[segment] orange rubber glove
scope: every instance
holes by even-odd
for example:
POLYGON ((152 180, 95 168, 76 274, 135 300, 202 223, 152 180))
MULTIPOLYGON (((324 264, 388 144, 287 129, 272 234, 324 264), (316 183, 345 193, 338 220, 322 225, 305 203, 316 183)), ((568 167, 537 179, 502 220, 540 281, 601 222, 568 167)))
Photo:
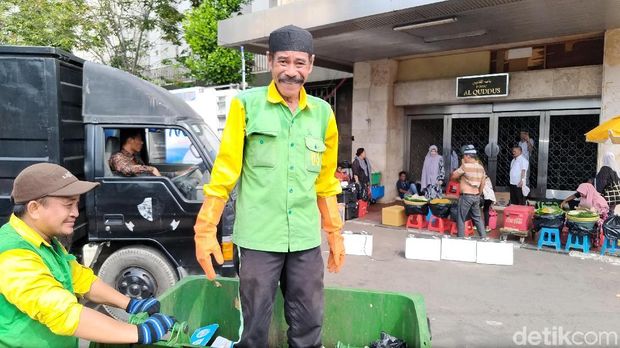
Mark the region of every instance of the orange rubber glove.
POLYGON ((217 263, 221 265, 224 261, 220 245, 217 239, 217 226, 220 220, 226 201, 220 198, 205 195, 205 199, 197 217, 196 223, 194 227, 195 234, 196 256, 197 260, 204 271, 209 280, 215 279, 216 274, 211 259, 211 255, 213 255, 217 263))
POLYGON ((334 273, 339 272, 344 262, 345 255, 344 240, 341 233, 343 226, 343 222, 340 215, 336 196, 331 196, 327 197, 318 197, 317 200, 318 206, 321 214, 322 226, 327 235, 327 239, 330 250, 330 253, 328 259, 328 271, 334 273))

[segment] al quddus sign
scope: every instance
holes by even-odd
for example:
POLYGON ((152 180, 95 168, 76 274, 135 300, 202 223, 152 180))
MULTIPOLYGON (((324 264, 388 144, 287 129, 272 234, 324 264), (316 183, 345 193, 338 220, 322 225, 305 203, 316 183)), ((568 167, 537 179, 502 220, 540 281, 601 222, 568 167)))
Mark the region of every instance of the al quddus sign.
POLYGON ((469 76, 461 77, 457 77, 456 82, 456 97, 465 99, 470 98, 500 97, 507 96, 509 92, 509 74, 505 73, 495 74, 469 76))

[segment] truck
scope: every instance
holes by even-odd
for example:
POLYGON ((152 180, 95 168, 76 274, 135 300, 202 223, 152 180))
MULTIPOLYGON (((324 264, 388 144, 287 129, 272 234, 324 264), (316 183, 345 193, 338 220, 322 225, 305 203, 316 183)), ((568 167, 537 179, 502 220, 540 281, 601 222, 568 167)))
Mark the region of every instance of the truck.
MULTIPOLYGON (((203 199, 202 186, 210 181, 210 174, 219 146, 219 138, 198 114, 182 100, 163 89, 133 75, 111 67, 84 60, 59 49, 47 47, 0 46, 0 223, 6 223, 12 211, 11 192, 14 179, 25 167, 38 162, 51 162, 61 165, 83 180, 99 182, 100 186, 82 197, 79 206, 80 215, 71 238, 62 242, 85 264, 91 267, 102 280, 128 296, 142 298, 159 295, 186 276, 203 273, 196 260, 193 227, 203 199), (126 129, 138 129, 145 141, 140 156, 146 164, 157 167, 163 176, 123 176, 111 170, 108 162, 111 155, 120 150, 120 136, 126 129)), ((235 194, 233 193, 225 208, 217 231, 226 262, 216 271, 225 276, 235 276, 234 251, 232 240, 235 194)), ((106 311, 116 318, 124 318, 125 312, 106 306, 106 311)))

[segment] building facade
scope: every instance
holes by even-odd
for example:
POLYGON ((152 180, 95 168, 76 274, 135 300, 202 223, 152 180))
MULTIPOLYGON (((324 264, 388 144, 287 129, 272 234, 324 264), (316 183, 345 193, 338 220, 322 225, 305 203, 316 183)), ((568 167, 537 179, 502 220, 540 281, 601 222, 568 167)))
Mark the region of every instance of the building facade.
MULTIPOLYGON (((406 1, 301 0, 233 18, 219 23, 219 44, 232 47, 243 44, 249 51, 260 52, 266 49, 268 35, 273 29, 292 23, 310 30, 314 35, 318 65, 353 73, 351 130, 343 130, 351 135, 350 151, 364 146, 374 167, 383 173, 387 201, 395 196, 395 184, 399 170, 408 170, 413 180, 418 180, 429 144, 437 144, 444 156, 446 167, 450 167, 450 154, 466 143, 476 146, 494 184, 501 190, 506 188, 511 157, 510 148, 519 141, 519 131, 526 130, 534 142, 534 150, 530 157, 530 184, 534 198, 561 198, 571 193, 584 179, 594 177, 606 150, 620 154, 617 146, 586 143, 583 134, 600 123, 620 113, 620 2, 611 0, 584 1, 580 0, 450 0, 446 1, 414 0, 406 1), (469 88, 476 88, 476 84, 495 83, 496 73, 506 77, 501 94, 458 95, 457 77, 481 76, 469 80, 469 88)), ((459 88, 468 88, 465 78, 459 88)))

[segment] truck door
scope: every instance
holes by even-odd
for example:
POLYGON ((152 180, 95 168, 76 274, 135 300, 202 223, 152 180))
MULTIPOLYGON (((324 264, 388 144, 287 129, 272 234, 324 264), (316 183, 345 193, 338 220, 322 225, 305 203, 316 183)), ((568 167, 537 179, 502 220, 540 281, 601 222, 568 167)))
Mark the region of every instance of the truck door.
POLYGON ((154 176, 150 173, 124 173, 112 169, 109 165, 110 158, 122 150, 121 138, 124 128, 118 127, 100 127, 99 132, 105 143, 102 171, 97 179, 102 185, 95 193, 96 216, 98 236, 99 240, 148 240, 163 247, 176 264, 188 270, 199 270, 194 256, 193 228, 195 217, 202 203, 202 184, 209 179, 209 173, 186 132, 180 128, 168 127, 155 128, 149 127, 140 127, 144 143, 142 150, 136 157, 140 157, 146 166, 157 167, 162 176, 154 176))

